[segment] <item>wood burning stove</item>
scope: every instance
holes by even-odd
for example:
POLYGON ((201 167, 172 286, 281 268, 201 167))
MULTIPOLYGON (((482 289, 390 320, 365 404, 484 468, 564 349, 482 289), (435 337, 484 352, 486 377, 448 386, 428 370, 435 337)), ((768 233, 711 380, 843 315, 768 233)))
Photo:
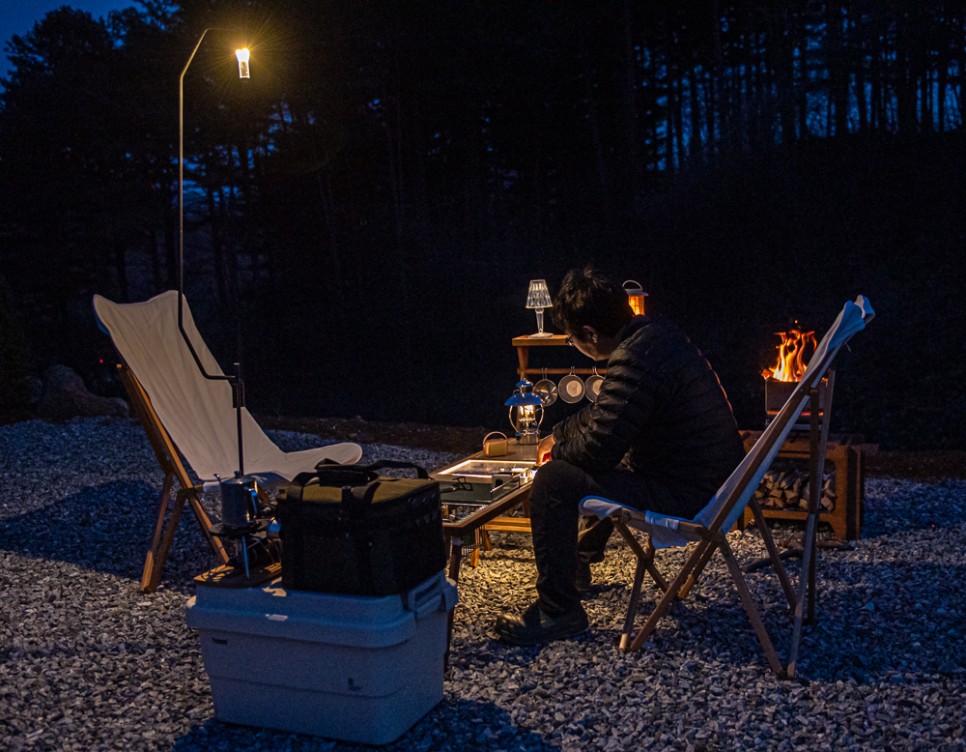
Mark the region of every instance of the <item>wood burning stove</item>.
MULTIPOLYGON (((778 413, 798 385, 799 381, 782 381, 772 378, 765 378, 765 404, 766 424, 769 418, 778 413)), ((828 377, 820 381, 818 393, 819 413, 821 419, 830 407, 832 392, 828 377)), ((803 411, 802 416, 806 418, 810 417, 811 405, 803 411)))
MULTIPOLYGON (((819 498, 820 520, 830 524, 838 539, 854 539, 860 536, 864 490, 863 452, 869 448, 857 436, 828 436, 825 454, 825 465, 819 498)), ((810 493, 809 469, 813 444, 809 435, 812 405, 808 404, 794 432, 784 444, 774 465, 765 476, 755 495, 766 518, 790 520, 805 520, 810 493)), ((795 328, 785 332, 776 332, 781 340, 775 365, 762 371, 765 382, 765 425, 778 413, 797 387, 817 343, 813 332, 795 328)), ((834 371, 830 370, 821 381, 814 396, 818 406, 818 425, 822 425, 830 414, 834 385, 834 371)), ((743 435, 747 450, 758 437, 759 432, 748 432, 743 435)), ((745 525, 752 521, 751 509, 745 511, 745 525)))

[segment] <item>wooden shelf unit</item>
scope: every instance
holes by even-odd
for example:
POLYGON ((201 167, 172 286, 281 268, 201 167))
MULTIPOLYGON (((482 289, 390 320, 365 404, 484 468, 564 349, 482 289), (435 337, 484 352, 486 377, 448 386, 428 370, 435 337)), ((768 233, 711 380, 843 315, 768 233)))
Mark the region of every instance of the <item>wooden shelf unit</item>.
POLYGON ((530 347, 568 347, 566 334, 553 334, 542 337, 530 335, 519 336, 512 338, 512 345, 516 348, 518 361, 517 373, 520 380, 533 375, 567 375, 571 373, 579 375, 591 375, 596 372, 601 375, 606 374, 606 369, 586 367, 576 368, 559 368, 529 367, 530 347))

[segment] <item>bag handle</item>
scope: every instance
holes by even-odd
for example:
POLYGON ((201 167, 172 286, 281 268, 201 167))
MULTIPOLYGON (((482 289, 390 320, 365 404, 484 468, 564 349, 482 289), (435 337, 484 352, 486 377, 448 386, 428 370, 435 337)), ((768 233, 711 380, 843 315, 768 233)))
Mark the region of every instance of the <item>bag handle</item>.
POLYGON ((366 516, 367 511, 371 504, 377 489, 381 484, 381 480, 374 480, 363 486, 354 488, 347 485, 342 488, 340 515, 344 514, 351 519, 357 519, 366 516))
POLYGON ((359 486, 372 483, 378 479, 378 470, 385 468, 406 469, 415 470, 418 479, 429 479, 429 474, 425 468, 407 461, 384 459, 365 464, 361 463, 344 465, 328 460, 324 460, 317 464, 315 470, 301 473, 293 477, 293 482, 303 487, 312 483, 330 486, 359 486))

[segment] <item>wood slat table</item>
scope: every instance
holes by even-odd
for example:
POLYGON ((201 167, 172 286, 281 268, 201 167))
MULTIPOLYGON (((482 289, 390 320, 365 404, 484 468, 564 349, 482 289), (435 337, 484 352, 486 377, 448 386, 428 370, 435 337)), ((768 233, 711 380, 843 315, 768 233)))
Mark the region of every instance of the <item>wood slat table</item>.
MULTIPOLYGON (((478 533, 485 529, 519 532, 529 532, 529 519, 525 517, 508 517, 506 513, 528 501, 531 483, 525 482, 488 503, 479 503, 474 511, 450 522, 444 520, 443 529, 449 551, 448 576, 457 583, 464 549, 466 543, 475 541, 478 533)), ((486 460, 534 462, 536 458, 536 445, 522 446, 511 440, 509 454, 499 457, 485 457, 482 452, 471 455, 435 472, 432 476, 440 481, 440 474, 468 460, 486 460)), ((441 494, 444 507, 450 504, 446 490, 441 494)), ((444 489, 449 481, 443 478, 440 485, 444 489)), ((451 506, 460 506, 460 501, 455 501, 451 506)), ((471 505, 467 501, 463 506, 471 505)))

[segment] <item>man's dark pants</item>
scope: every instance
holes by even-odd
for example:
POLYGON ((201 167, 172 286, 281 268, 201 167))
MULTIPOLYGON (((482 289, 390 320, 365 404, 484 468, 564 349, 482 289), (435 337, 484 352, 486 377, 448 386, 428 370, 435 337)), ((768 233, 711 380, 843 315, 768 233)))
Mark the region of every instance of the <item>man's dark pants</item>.
POLYGON ((592 474, 561 460, 554 460, 540 467, 534 480, 529 499, 531 525, 535 558, 538 571, 537 587, 539 607, 549 615, 558 615, 579 609, 580 597, 574 585, 578 560, 589 563, 602 561, 605 546, 614 526, 609 519, 591 522, 578 536, 579 515, 578 504, 585 495, 599 495, 638 508, 652 507, 652 488, 646 480, 634 472, 618 469, 592 474))

